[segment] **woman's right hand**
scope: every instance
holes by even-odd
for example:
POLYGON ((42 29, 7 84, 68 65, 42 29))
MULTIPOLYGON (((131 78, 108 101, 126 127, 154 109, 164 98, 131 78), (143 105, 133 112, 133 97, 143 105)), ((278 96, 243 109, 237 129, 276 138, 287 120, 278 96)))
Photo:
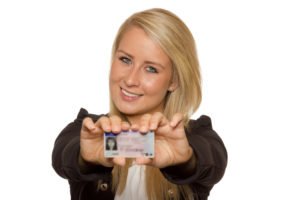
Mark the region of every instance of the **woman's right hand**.
POLYGON ((120 133, 122 130, 125 131, 129 130, 130 126, 127 122, 122 121, 120 117, 116 116, 112 116, 108 117, 106 116, 102 116, 94 123, 91 118, 87 117, 83 120, 80 136, 80 155, 82 159, 86 162, 107 167, 112 167, 114 164, 124 166, 125 164, 125 158, 121 157, 111 158, 104 158, 104 151, 105 147, 104 144, 104 135, 103 137, 104 132, 112 132, 116 134, 120 133))

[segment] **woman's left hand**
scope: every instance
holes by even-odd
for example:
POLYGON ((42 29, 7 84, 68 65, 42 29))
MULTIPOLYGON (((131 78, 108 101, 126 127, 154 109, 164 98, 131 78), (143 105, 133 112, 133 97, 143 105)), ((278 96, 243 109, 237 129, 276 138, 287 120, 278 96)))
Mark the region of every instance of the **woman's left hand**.
POLYGON ((170 121, 161 113, 157 112, 152 115, 150 114, 145 114, 141 119, 140 124, 133 124, 132 127, 133 130, 138 130, 143 133, 145 133, 151 130, 155 132, 155 158, 150 158, 140 157, 136 158, 136 163, 141 164, 150 165, 155 167, 162 168, 179 164, 186 162, 192 157, 193 151, 189 144, 185 133, 183 121, 183 115, 179 113, 175 114, 170 121))

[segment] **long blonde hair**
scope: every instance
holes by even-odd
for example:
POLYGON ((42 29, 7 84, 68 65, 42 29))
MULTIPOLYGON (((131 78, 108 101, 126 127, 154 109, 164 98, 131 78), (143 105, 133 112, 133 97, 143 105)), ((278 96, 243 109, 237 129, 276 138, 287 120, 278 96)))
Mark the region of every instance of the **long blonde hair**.
MULTIPOLYGON (((202 96, 201 87, 201 79, 199 65, 194 38, 186 25, 174 14, 163 9, 155 8, 133 14, 120 27, 114 42, 112 50, 112 60, 117 50, 120 42, 125 32, 132 26, 136 26, 144 30, 149 37, 160 46, 169 57, 172 62, 173 72, 173 79, 177 79, 178 87, 175 91, 166 93, 165 105, 163 113, 169 120, 175 113, 179 112, 184 115, 184 123, 186 127, 190 117, 196 110, 200 104, 202 96)), ((181 186, 173 184, 166 180, 158 168, 146 166, 146 175, 147 195, 149 199, 180 199, 180 195, 188 199, 192 199, 190 187, 186 186, 181 186), (169 195, 168 191, 172 191, 172 196, 169 195)), ((122 193, 125 188, 128 170, 131 160, 128 159, 125 167, 119 167, 115 166, 113 170, 113 188, 118 193, 122 193)), ((110 97, 110 114, 117 115, 124 119, 127 119, 119 111, 114 104, 110 97)))

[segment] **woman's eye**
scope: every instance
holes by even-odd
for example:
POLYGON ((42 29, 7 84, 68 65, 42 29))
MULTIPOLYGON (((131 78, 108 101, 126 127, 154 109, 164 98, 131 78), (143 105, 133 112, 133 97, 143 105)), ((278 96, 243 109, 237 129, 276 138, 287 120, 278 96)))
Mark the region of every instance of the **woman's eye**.
POLYGON ((125 57, 121 57, 119 58, 123 63, 127 64, 131 64, 131 60, 129 58, 125 57))
POLYGON ((158 73, 158 71, 156 70, 157 69, 152 66, 149 66, 145 69, 149 72, 154 73, 158 73))

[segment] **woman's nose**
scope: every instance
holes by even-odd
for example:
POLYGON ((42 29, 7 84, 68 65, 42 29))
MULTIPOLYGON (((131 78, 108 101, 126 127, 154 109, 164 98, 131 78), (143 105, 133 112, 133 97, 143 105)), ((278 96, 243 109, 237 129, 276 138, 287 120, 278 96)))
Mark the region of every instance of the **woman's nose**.
POLYGON ((138 86, 139 84, 139 75, 138 71, 139 73, 138 67, 136 67, 132 66, 132 67, 128 72, 125 78, 125 84, 128 86, 138 86))

